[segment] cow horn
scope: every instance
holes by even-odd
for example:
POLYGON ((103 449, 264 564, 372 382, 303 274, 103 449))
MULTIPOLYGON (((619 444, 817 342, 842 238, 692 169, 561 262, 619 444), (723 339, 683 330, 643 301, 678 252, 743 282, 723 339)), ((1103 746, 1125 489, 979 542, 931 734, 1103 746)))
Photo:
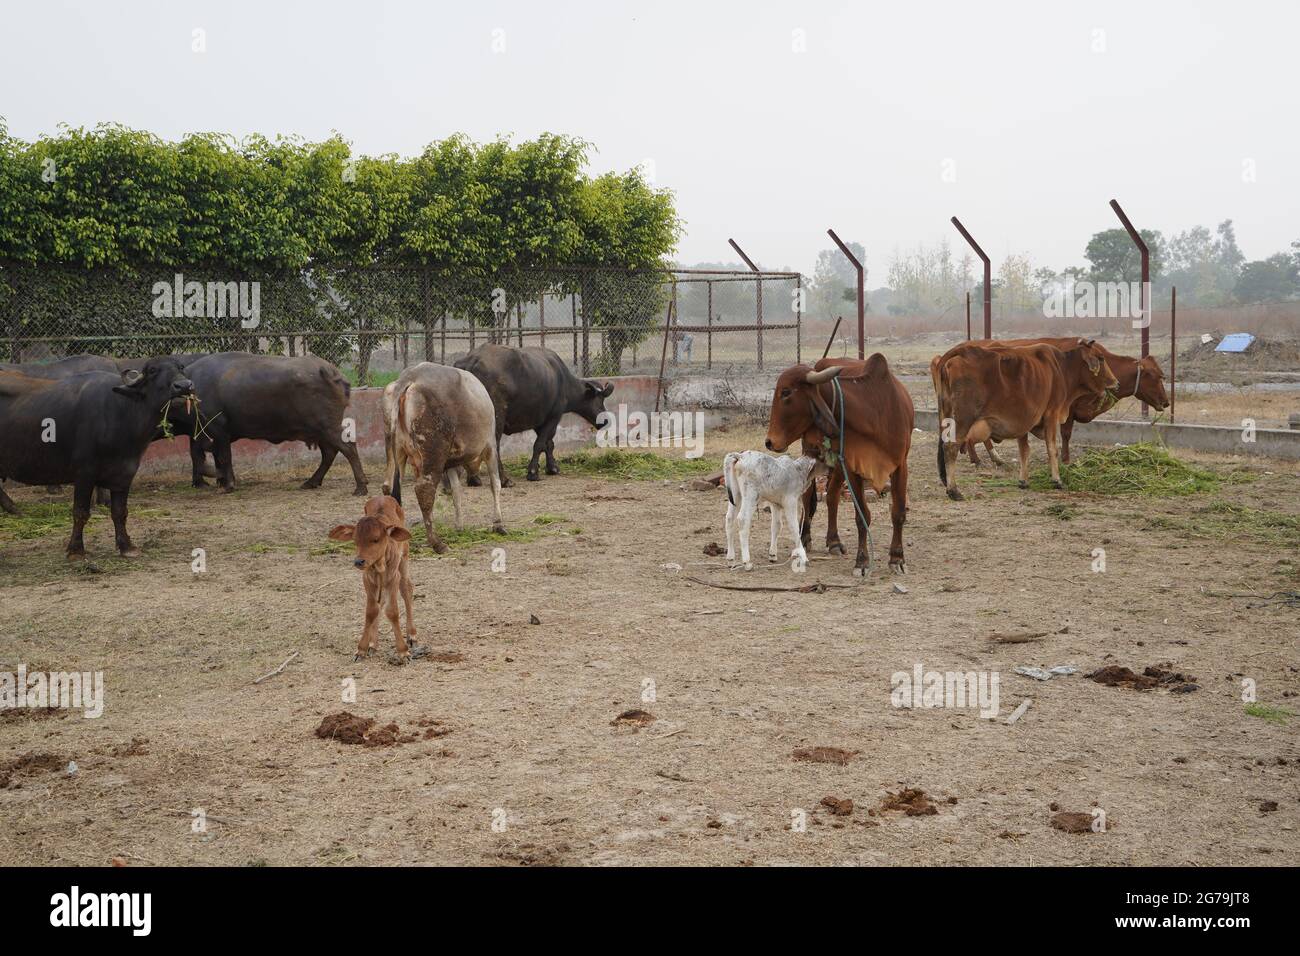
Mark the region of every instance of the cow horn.
POLYGON ((838 376, 843 370, 843 366, 833 366, 819 371, 809 371, 805 378, 806 383, 812 385, 820 385, 838 376))
POLYGON ((122 374, 122 381, 128 386, 135 386, 143 377, 142 373, 136 369, 127 369, 122 374))

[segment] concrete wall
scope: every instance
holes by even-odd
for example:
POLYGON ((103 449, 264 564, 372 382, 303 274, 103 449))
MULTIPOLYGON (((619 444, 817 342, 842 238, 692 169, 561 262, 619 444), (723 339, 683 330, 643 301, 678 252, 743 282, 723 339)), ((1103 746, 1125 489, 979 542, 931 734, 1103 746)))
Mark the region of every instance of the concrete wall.
MULTIPOLYGON (((355 388, 345 415, 354 419, 358 446, 363 456, 383 457, 384 452, 384 433, 380 402, 383 390, 379 388, 355 388)), ((320 454, 299 441, 274 444, 258 440, 239 440, 233 444, 232 452, 236 475, 242 466, 296 462, 319 462, 320 454)), ((649 376, 620 376, 601 380, 614 383, 616 389, 605 403, 615 412, 619 403, 626 403, 630 409, 649 411, 654 409, 657 379, 649 376)), ((189 440, 183 436, 170 441, 164 440, 151 444, 142 464, 142 471, 180 467, 183 459, 188 474, 189 440)), ((595 430, 580 417, 570 414, 563 417, 556 435, 556 447, 569 449, 594 443, 595 430)), ((502 456, 508 458, 530 453, 536 436, 533 430, 502 438, 502 456)), ((334 466, 346 468, 346 463, 339 457, 334 466)))
MULTIPOLYGON (((1242 428, 1193 424, 1176 424, 1102 419, 1074 426, 1071 442, 1072 446, 1085 444, 1105 446, 1143 442, 1163 443, 1170 448, 1212 453, 1235 454, 1294 460, 1300 460, 1300 431, 1277 429, 1256 429, 1254 442, 1244 442, 1242 428)), ((916 426, 927 431, 938 431, 938 413, 932 410, 916 410, 916 426)))

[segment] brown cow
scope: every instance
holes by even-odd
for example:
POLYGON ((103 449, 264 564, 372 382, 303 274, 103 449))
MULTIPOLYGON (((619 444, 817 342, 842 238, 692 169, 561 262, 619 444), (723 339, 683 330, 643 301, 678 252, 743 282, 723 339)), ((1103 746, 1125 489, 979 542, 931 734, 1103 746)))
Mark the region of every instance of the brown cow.
MULTIPOLYGON (((1161 367, 1152 355, 1139 359, 1114 353, 1098 344, 1094 343, 1120 384, 1114 391, 1116 400, 1135 396, 1144 403, 1162 412, 1171 404, 1163 386, 1164 376, 1161 367)), ((1068 464, 1070 460, 1070 440, 1074 423, 1088 423, 1111 406, 1105 404, 1099 410, 1089 397, 1084 397, 1071 406, 1070 415, 1061 426, 1061 462, 1068 464)), ((982 340, 973 344, 1014 347, 1037 344, 1048 344, 1066 350, 1078 341, 1077 337, 1053 338, 1040 338, 997 340, 982 340)), ((998 465, 1006 464, 995 452, 991 438, 984 443, 991 459, 998 465)), ((974 443, 969 441, 965 447, 972 464, 980 464, 974 443)))
MULTIPOLYGON (((829 450, 824 460, 833 473, 841 471, 840 457, 848 468, 850 488, 863 509, 863 515, 854 514, 858 525, 858 547, 854 573, 865 576, 868 564, 867 531, 870 515, 864 494, 867 483, 880 495, 888 482, 891 489, 892 534, 889 565, 894 573, 906 573, 902 534, 906 515, 908 458, 915 417, 912 400, 903 384, 893 375, 884 356, 877 352, 864 362, 822 359, 813 367, 801 364, 787 369, 777 378, 765 445, 770 451, 783 452, 797 439, 801 439, 804 453, 820 458, 829 450), (844 441, 840 444, 840 416, 844 419, 844 441)), ((806 549, 811 538, 811 521, 817 502, 815 482, 805 491, 801 539, 806 549)), ((828 481, 828 515, 833 515, 838 492, 833 495, 828 481)), ((828 546, 839 544, 832 518, 828 532, 828 546)))
POLYGON ((1100 406, 1118 383, 1094 342, 1077 339, 1074 346, 1064 351, 1049 345, 992 348, 967 342, 932 360, 931 370, 938 401, 939 417, 938 470, 950 498, 963 500, 953 473, 960 448, 970 441, 1017 438, 1020 456, 1020 488, 1028 488, 1029 433, 1046 442, 1053 483, 1059 490, 1058 431, 1076 402, 1089 395, 1095 408, 1100 406), (945 440, 945 433, 952 427, 952 442, 945 440))

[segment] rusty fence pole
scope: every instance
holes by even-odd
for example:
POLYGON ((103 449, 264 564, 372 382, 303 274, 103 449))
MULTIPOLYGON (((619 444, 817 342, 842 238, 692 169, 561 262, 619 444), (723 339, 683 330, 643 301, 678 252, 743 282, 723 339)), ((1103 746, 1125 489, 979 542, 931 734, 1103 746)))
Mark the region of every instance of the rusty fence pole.
POLYGON ((1170 339, 1171 348, 1170 363, 1170 420, 1171 424, 1175 422, 1176 406, 1176 360, 1177 356, 1176 345, 1176 287, 1171 287, 1171 306, 1170 339))
MULTIPOLYGON (((1113 198, 1109 204, 1120 220, 1130 238, 1138 249, 1141 257, 1141 285, 1139 302, 1142 308, 1141 343, 1140 358, 1149 356, 1149 337, 1151 316, 1149 299, 1150 279, 1150 256, 1148 247, 1130 221, 1118 202, 1113 198)), ((1146 403, 1141 403, 1141 413, 1143 418, 1149 417, 1149 409, 1146 403)))
POLYGON ((989 258, 955 215, 950 220, 982 261, 983 265, 983 289, 984 339, 991 339, 991 262, 989 258))
POLYGON ((833 343, 841 323, 843 321, 842 316, 837 317, 837 318, 823 353, 822 359, 826 358, 833 343))
POLYGON ((544 289, 539 298, 539 326, 540 346, 545 349, 545 300, 546 294, 544 289))
POLYGON ((855 268, 857 273, 857 317, 858 339, 858 359, 865 360, 865 271, 864 267, 851 252, 832 229, 828 229, 827 233, 855 268))
MULTIPOLYGON (((758 278, 756 289, 756 348, 757 366, 761 370, 763 366, 762 311, 762 279, 758 278)), ((728 242, 752 272, 759 273, 760 269, 741 248, 734 239, 729 238, 728 242)))
POLYGON ((971 341, 971 314, 970 293, 968 289, 965 295, 966 319, 966 340, 971 341))
POLYGON ((676 284, 675 278, 673 284, 673 293, 669 301, 665 318, 665 327, 661 353, 661 360, 656 391, 655 413, 659 412, 665 371, 667 348, 670 334, 675 322, 676 284))

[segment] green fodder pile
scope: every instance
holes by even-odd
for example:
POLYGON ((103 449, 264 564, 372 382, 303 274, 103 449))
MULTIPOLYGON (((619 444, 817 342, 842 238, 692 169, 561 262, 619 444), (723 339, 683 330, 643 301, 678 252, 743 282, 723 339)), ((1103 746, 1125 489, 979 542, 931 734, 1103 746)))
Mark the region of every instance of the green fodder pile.
POLYGON ((558 464, 562 474, 626 480, 677 480, 707 475, 720 470, 720 461, 708 457, 686 458, 680 449, 673 455, 642 451, 631 451, 615 448, 593 451, 581 450, 560 458, 558 464))
MULTIPOLYGON (((1238 483, 1251 480, 1249 473, 1239 471, 1223 474, 1183 462, 1162 446, 1150 443, 1139 444, 1089 451, 1067 465, 1060 465, 1061 478, 1067 490, 1105 495, 1134 495, 1148 497, 1172 497, 1214 491, 1226 483, 1238 483)), ((1030 488, 1045 491, 1052 489, 1050 471, 1046 468, 1039 468, 1030 475, 1030 488)))

